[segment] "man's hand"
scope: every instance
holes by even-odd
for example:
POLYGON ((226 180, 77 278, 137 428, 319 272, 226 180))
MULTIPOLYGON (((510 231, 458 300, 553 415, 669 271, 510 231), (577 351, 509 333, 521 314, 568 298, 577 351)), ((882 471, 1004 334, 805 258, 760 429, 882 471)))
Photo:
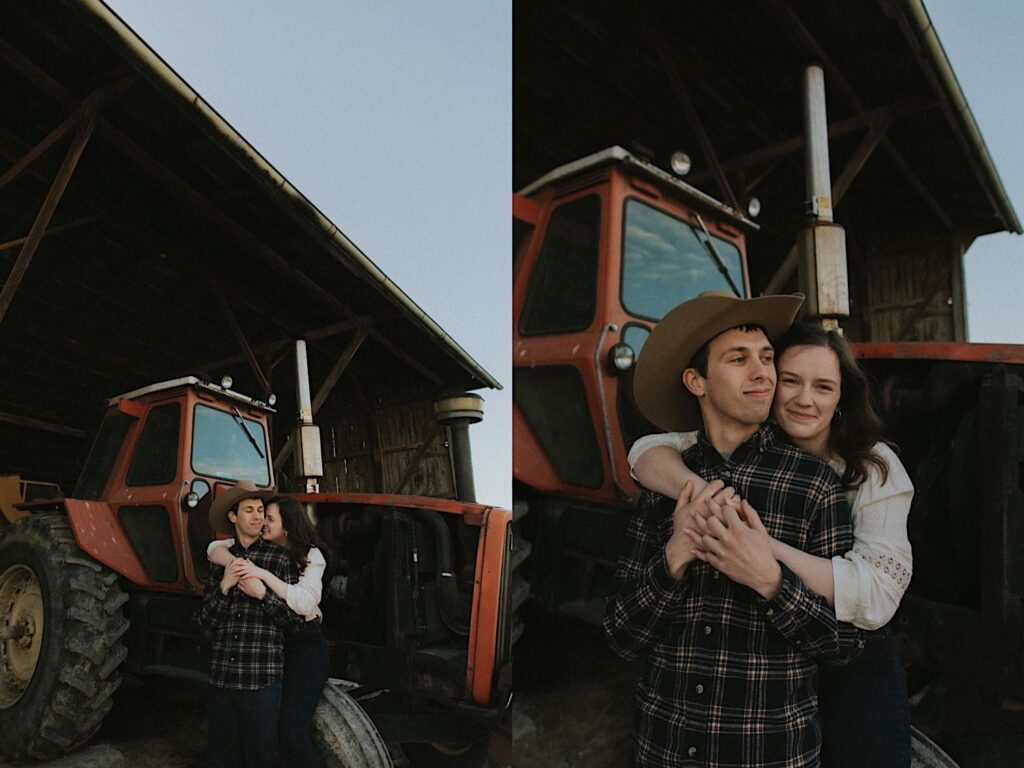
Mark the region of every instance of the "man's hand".
POLYGON ((676 506, 673 512, 673 534, 665 545, 666 561, 670 575, 677 580, 681 578, 689 564, 696 558, 694 549, 697 543, 688 531, 693 529, 696 517, 710 513, 708 506, 710 500, 717 498, 723 503, 734 495, 733 488, 726 488, 721 480, 715 480, 707 484, 693 499, 693 482, 687 480, 678 498, 676 506))
POLYGON ((687 529, 687 535, 698 544, 693 556, 710 564, 735 582, 748 586, 766 599, 774 598, 781 586, 782 572, 772 550, 772 541, 755 510, 745 501, 720 503, 713 498, 707 505, 707 513, 692 516, 694 525, 687 529))
POLYGON ((238 583, 243 574, 242 570, 246 561, 240 558, 234 558, 225 568, 220 584, 220 590, 225 595, 238 583))
POLYGON ((238 586, 244 594, 257 599, 262 600, 265 595, 267 590, 266 586, 260 579, 254 578, 243 578, 238 581, 238 586))

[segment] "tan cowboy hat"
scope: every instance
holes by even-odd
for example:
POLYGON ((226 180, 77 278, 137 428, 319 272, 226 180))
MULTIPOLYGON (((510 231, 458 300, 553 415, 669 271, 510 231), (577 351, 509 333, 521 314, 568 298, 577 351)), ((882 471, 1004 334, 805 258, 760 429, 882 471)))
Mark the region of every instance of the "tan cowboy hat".
POLYGON ((634 382, 634 396, 637 407, 646 419, 665 431, 686 431, 696 429, 701 425, 698 401, 682 384, 681 375, 699 349, 716 336, 737 326, 756 325, 764 329, 769 340, 773 342, 790 327, 804 299, 803 294, 775 295, 743 300, 728 292, 708 291, 674 308, 661 319, 644 344, 637 361, 634 382))
POLYGON ((234 526, 227 518, 227 514, 239 501, 249 498, 258 498, 265 503, 276 494, 274 488, 258 488, 252 481, 243 480, 238 482, 235 486, 226 488, 217 495, 211 503, 209 514, 209 523, 212 530, 219 535, 229 537, 234 535, 234 526))

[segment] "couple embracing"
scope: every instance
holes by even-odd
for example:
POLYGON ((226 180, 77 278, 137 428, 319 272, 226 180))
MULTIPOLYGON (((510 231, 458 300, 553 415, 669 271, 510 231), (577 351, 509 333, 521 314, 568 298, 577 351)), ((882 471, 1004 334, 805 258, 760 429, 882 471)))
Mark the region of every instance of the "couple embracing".
POLYGON ((905 527, 914 488, 897 457, 881 437, 881 422, 871 405, 867 379, 841 335, 804 320, 793 323, 803 296, 770 296, 747 300, 709 292, 677 307, 655 327, 638 360, 635 383, 636 404, 649 421, 669 432, 640 441, 629 455, 635 477, 653 492, 644 494, 630 523, 605 617, 605 631, 615 651, 628 658, 645 657, 635 699, 634 762, 638 766, 907 768, 910 761, 910 730, 905 678, 888 625, 911 576, 911 555, 905 527))

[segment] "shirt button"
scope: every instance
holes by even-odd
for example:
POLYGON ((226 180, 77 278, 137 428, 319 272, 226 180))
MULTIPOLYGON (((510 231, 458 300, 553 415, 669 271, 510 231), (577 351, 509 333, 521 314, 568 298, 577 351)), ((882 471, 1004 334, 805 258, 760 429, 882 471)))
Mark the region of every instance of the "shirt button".
POLYGON ((705 625, 704 629, 704 633, 705 635, 709 635, 713 632, 711 626, 705 625))
POLYGON ((238 635, 236 634, 234 634, 233 637, 234 640, 238 640, 238 635))
POLYGON ((713 577, 714 579, 718 579, 720 576, 720 572, 716 570, 714 570, 713 573, 713 577))
POLYGON ((696 757, 698 751, 696 747, 691 746, 688 750, 687 753, 689 757, 696 757))
POLYGON ((695 688, 696 693, 701 695, 704 691, 704 686, 701 684, 697 684, 695 688))
POLYGON ((772 608, 768 608, 766 612, 766 616, 771 617, 774 613, 774 609, 772 608))
POLYGON ((235 662, 236 661, 235 657, 229 657, 229 661, 231 662, 235 662))

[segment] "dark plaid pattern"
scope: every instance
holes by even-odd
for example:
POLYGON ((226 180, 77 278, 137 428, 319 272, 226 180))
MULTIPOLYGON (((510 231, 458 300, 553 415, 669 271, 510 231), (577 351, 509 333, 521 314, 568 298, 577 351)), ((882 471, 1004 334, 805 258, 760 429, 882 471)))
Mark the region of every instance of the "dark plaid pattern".
MULTIPOLYGON (((608 602, 604 629, 616 653, 631 659, 646 654, 646 663, 637 687, 633 748, 636 766, 794 767, 817 766, 821 731, 817 720, 816 661, 850 658, 856 651, 859 632, 849 624, 838 624, 833 611, 782 564, 783 583, 778 596, 769 601, 695 560, 679 582, 670 578, 663 548, 671 534, 674 500, 648 492, 642 496, 627 531, 625 546, 616 574, 616 589, 608 602)), ((846 552, 852 544, 849 509, 834 472, 818 459, 780 440, 771 425, 765 425, 724 461, 702 434, 683 460, 705 479, 722 478, 753 505, 771 536, 813 554, 828 557, 846 552)))
MULTIPOLYGON (((221 566, 211 565, 200 615, 203 633, 212 643, 210 682, 214 687, 239 690, 258 690, 282 678, 284 633, 297 632, 304 627, 305 617, 292 611, 281 598, 268 588, 261 601, 246 595, 237 586, 224 595, 218 586, 225 570, 221 566)), ((286 550, 275 544, 259 540, 246 550, 237 542, 228 550, 236 557, 244 557, 289 583, 297 581, 294 568, 286 550)))

